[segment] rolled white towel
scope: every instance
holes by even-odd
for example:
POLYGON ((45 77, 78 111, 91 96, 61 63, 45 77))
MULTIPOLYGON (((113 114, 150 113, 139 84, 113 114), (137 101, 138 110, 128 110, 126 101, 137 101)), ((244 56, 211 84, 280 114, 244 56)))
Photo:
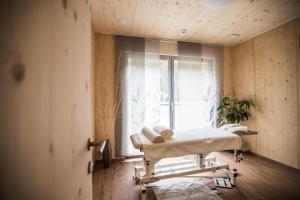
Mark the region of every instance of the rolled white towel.
POLYGON ((152 143, 160 143, 164 142, 164 138, 162 136, 151 129, 146 127, 145 126, 142 130, 143 135, 147 137, 152 143))
POLYGON ((173 130, 170 129, 164 126, 156 126, 152 129, 156 132, 159 133, 162 137, 167 138, 169 138, 173 136, 174 134, 173 130))

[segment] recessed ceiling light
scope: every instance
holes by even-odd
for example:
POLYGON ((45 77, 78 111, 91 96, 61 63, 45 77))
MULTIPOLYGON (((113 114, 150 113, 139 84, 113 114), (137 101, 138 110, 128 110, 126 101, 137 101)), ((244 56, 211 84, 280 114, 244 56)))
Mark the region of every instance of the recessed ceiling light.
POLYGON ((123 25, 127 25, 127 22, 129 22, 125 19, 119 19, 117 20, 118 24, 123 25))
POLYGON ((216 9, 219 8, 224 7, 234 1, 232 0, 202 0, 203 5, 208 8, 216 9))
POLYGON ((240 34, 232 34, 230 35, 226 38, 232 39, 236 39, 240 37, 240 34))
POLYGON ((187 29, 183 29, 179 32, 182 34, 186 34, 187 33, 187 29))

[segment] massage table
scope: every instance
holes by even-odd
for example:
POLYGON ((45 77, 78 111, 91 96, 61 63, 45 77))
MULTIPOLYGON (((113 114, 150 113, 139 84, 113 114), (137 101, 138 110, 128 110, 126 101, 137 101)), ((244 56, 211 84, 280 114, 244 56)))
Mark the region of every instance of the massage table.
POLYGON ((183 176, 224 169, 228 178, 230 178, 232 184, 235 186, 237 174, 230 171, 228 164, 220 164, 216 163, 216 159, 207 157, 208 153, 227 150, 234 150, 234 158, 237 163, 242 159, 242 153, 239 151, 242 146, 242 140, 241 135, 249 135, 257 133, 256 131, 230 133, 214 128, 203 128, 205 129, 181 130, 175 130, 173 137, 165 139, 165 141, 160 143, 153 143, 143 134, 134 134, 130 136, 133 147, 144 152, 143 162, 144 160, 144 166, 135 166, 135 175, 133 178, 141 187, 141 199, 145 199, 146 195, 145 184, 168 178, 183 176), (187 155, 195 155, 196 161, 196 168, 185 170, 181 170, 171 173, 160 173, 161 170, 156 170, 154 166, 156 163, 162 159, 183 156, 187 155))

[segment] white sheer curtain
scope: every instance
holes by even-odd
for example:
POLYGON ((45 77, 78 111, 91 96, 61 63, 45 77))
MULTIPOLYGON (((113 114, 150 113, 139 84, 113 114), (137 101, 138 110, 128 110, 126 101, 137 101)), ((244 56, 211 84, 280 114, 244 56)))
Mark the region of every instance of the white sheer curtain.
POLYGON ((183 58, 177 63, 175 62, 174 76, 175 94, 175 129, 190 129, 195 128, 208 127, 213 126, 213 117, 215 105, 217 101, 216 81, 214 59, 210 59, 208 58, 204 59, 199 57, 185 57, 183 60, 183 58))
MULTIPOLYGON (((223 48, 221 47, 199 44, 182 42, 178 42, 178 59, 174 63, 174 111, 175 109, 174 118, 174 125, 175 129, 188 129, 208 127, 216 127, 217 108, 222 92, 222 76, 223 48)), ((185 156, 175 159, 182 160, 189 163, 191 167, 195 166, 196 161, 194 156, 185 156)), ((160 161, 164 163, 168 161, 160 161)))
POLYGON ((141 53, 133 52, 124 52, 128 61, 125 67, 126 81, 125 92, 125 96, 123 109, 125 116, 123 120, 123 135, 125 136, 122 142, 122 155, 127 156, 138 155, 142 153, 132 147, 129 136, 134 133, 140 133, 141 129, 146 126, 148 127, 152 127, 160 123, 160 72, 159 57, 155 55, 149 54, 145 54, 145 61, 144 66, 138 65, 135 63, 140 63, 142 57, 141 53))
MULTIPOLYGON (((139 133, 144 126, 152 127, 160 123, 160 74, 161 76, 159 53, 159 41, 153 40, 143 40, 138 42, 144 44, 139 46, 143 46, 144 49, 131 48, 123 47, 118 56, 120 60, 119 65, 116 69, 123 69, 124 80, 122 81, 124 85, 122 88, 123 90, 122 108, 120 110, 120 116, 117 121, 117 126, 116 131, 121 131, 116 134, 116 139, 121 148, 117 151, 119 156, 132 156, 141 154, 138 150, 134 149, 130 141, 130 134, 139 133)), ((120 38, 123 39, 127 39, 127 46, 136 46, 131 44, 137 41, 135 41, 129 42, 131 40, 135 40, 135 38, 120 38)))
POLYGON ((115 48, 116 62, 115 66, 116 82, 116 91, 115 95, 119 98, 117 98, 120 103, 117 116, 115 123, 115 151, 116 157, 125 156, 131 155, 130 149, 132 149, 130 140, 129 136, 135 132, 130 132, 129 128, 137 129, 139 125, 143 123, 143 118, 141 113, 139 107, 143 107, 144 98, 141 98, 145 92, 143 90, 144 86, 141 80, 144 76, 145 56, 145 39, 141 38, 130 37, 122 36, 115 36, 115 48), (131 110, 131 102, 136 102, 136 111, 131 110), (141 79, 135 79, 137 73, 141 79), (134 78, 136 82, 131 82, 134 78))
POLYGON ((222 92, 222 78, 223 68, 222 64, 223 60, 223 48, 219 46, 215 46, 182 42, 178 42, 178 61, 175 65, 174 73, 175 72, 174 84, 175 86, 175 128, 182 129, 208 127, 212 127, 216 126, 217 108, 222 92))
POLYGON ((124 68, 125 73, 124 97, 122 105, 123 109, 122 114, 123 118, 121 122, 122 124, 122 133, 123 138, 121 142, 121 155, 124 156, 135 155, 139 154, 138 151, 134 150, 130 141, 130 135, 134 133, 138 133, 138 129, 140 131, 143 126, 145 122, 145 103, 146 99, 145 97, 146 93, 145 86, 145 65, 144 54, 140 52, 122 52, 123 57, 126 61, 124 68))

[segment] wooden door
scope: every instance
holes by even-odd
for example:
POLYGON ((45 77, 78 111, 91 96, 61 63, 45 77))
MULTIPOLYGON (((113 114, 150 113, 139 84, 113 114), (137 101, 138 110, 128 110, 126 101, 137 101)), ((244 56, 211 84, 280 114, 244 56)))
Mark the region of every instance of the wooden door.
POLYGON ((61 0, 49 1, 15 1, 7 0, 1 1, 0 10, 0 66, 0 129, 1 133, 0 146, 1 165, 0 199, 92 199, 92 176, 87 173, 88 163, 92 158, 91 154, 86 147, 87 139, 92 136, 91 75, 91 24, 89 2, 80 0, 72 1, 61 0))

